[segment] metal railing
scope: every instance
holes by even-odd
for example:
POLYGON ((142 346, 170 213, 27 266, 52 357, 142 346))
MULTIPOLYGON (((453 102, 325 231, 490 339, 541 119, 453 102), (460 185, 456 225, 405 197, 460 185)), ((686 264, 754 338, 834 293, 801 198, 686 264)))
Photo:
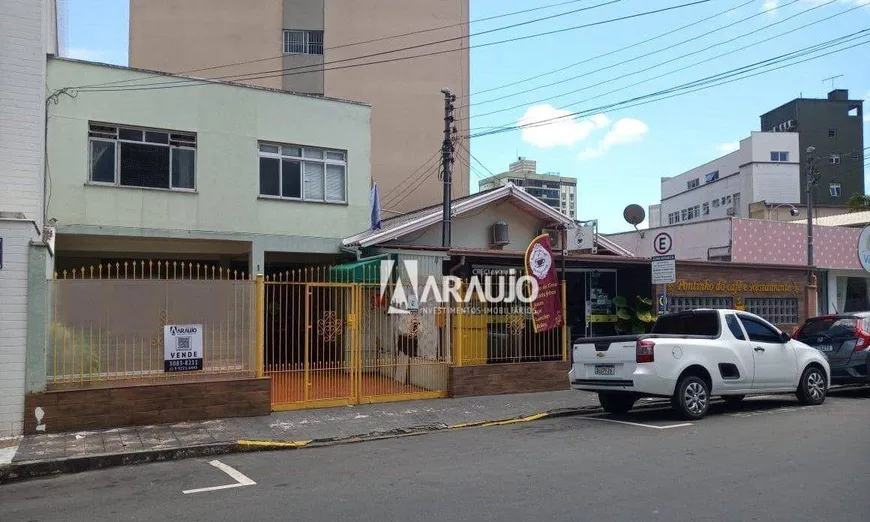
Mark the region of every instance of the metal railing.
POLYGON ((47 383, 52 387, 73 387, 104 383, 199 379, 217 374, 236 374, 253 375, 257 373, 256 299, 255 282, 246 278, 245 273, 220 267, 191 263, 142 261, 90 266, 61 271, 49 282, 52 302, 48 327, 50 339, 46 362, 47 383), (202 325, 202 371, 166 371, 164 360, 164 327, 173 325, 202 325))

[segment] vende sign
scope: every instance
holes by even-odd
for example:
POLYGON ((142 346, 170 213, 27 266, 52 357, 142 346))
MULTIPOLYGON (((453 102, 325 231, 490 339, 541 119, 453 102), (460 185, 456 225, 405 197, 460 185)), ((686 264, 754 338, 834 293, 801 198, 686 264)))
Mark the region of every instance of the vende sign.
POLYGON ((525 257, 525 268, 528 275, 532 276, 538 287, 537 295, 531 304, 534 329, 536 333, 547 331, 562 326, 563 319, 562 312, 561 294, 557 277, 548 234, 542 234, 532 240, 527 249, 525 257))
POLYGON ((861 232, 858 239, 857 251, 860 264, 866 272, 870 272, 870 226, 866 226, 861 232))
POLYGON ((203 324, 188 324, 186 325, 164 325, 164 372, 195 371, 203 369, 203 324))

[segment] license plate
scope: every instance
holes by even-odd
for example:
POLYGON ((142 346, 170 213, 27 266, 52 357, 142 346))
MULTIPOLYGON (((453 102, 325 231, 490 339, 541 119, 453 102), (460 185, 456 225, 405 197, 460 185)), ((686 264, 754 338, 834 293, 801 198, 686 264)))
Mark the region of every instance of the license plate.
POLYGON ((596 365, 594 369, 594 375, 602 375, 611 376, 615 374, 615 367, 612 365, 596 365))
POLYGON ((828 344, 824 345, 816 345, 815 348, 820 351, 823 352, 830 352, 834 351, 834 349, 832 345, 828 344))

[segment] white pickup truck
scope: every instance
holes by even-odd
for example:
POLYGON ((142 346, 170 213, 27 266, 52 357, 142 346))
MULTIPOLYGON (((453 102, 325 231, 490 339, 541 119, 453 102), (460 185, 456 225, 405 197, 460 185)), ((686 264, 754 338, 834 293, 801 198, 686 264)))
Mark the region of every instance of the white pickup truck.
POLYGON ((830 368, 824 356, 815 349, 791 338, 758 316, 736 310, 696 310, 659 316, 651 334, 578 339, 573 346, 569 379, 572 389, 598 392, 602 409, 614 413, 624 413, 631 409, 639 397, 669 397, 674 409, 685 419, 699 419, 708 412, 711 396, 721 396, 729 403, 739 402, 748 394, 786 392, 795 392, 801 404, 816 405, 824 402, 830 380, 830 368))

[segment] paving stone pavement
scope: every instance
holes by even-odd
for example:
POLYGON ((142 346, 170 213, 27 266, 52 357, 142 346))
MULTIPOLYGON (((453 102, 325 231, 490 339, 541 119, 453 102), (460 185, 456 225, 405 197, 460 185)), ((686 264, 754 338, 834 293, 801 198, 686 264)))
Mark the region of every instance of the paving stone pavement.
POLYGON ((294 441, 345 438, 429 427, 443 427, 466 423, 476 423, 520 417, 549 411, 598 405, 596 394, 571 391, 551 392, 388 403, 324 409, 277 412, 269 416, 186 422, 177 424, 122 428, 95 431, 32 435, 23 437, 12 463, 55 460, 71 457, 133 453, 154 450, 187 448, 241 440, 294 441))

